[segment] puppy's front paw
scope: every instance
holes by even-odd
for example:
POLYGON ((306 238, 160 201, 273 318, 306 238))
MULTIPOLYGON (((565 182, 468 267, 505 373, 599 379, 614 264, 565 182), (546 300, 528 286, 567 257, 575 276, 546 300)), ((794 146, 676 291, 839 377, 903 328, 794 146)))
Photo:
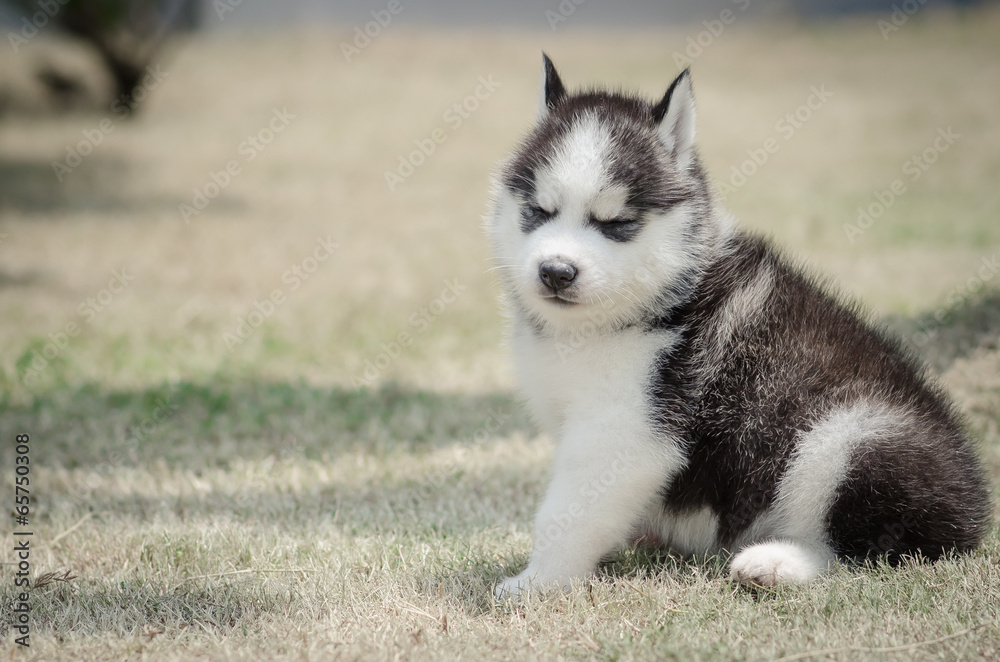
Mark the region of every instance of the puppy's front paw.
POLYGON ((495 596, 498 601, 511 600, 518 601, 522 600, 532 593, 539 593, 542 585, 534 580, 535 573, 529 569, 516 576, 507 578, 499 582, 495 590, 495 596))

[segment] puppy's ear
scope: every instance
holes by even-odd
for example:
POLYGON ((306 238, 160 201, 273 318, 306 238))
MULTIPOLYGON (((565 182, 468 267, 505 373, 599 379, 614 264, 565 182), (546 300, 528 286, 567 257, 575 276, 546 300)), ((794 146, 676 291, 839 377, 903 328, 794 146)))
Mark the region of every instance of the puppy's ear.
POLYGON ((653 118, 658 125, 659 137, 681 170, 685 169, 692 163, 695 143, 695 108, 689 69, 685 69, 670 85, 662 100, 653 109, 653 118))
POLYGON ((564 100, 566 96, 566 91, 552 62, 548 56, 543 51, 543 68, 541 84, 541 89, 538 120, 541 121, 545 119, 551 110, 564 100))

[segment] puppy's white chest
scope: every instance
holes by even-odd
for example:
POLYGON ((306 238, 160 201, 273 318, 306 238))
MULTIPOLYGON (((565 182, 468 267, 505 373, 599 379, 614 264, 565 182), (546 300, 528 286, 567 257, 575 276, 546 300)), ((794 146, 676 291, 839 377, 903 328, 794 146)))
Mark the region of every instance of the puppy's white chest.
POLYGON ((644 332, 634 328, 614 333, 554 337, 540 337, 523 327, 516 327, 513 338, 514 359, 522 390, 536 419, 550 434, 558 435, 570 416, 584 418, 614 416, 648 418, 650 401, 649 390, 650 379, 662 351, 671 349, 676 335, 669 332, 644 332))

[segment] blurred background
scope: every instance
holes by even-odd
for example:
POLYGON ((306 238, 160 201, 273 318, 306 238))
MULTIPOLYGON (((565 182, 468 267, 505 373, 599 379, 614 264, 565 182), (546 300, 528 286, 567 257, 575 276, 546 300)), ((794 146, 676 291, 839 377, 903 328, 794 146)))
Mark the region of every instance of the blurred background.
MULTIPOLYGON (((0 390, 17 401, 64 387, 144 389, 148 385, 246 376, 372 389, 391 382, 442 391, 493 391, 511 386, 501 343, 502 320, 481 226, 493 166, 532 125, 542 49, 552 56, 570 87, 604 83, 659 97, 680 68, 693 66, 702 152, 724 202, 746 226, 769 234, 868 304, 944 370, 929 341, 951 328, 933 318, 942 309, 947 322, 971 311, 999 278, 972 288, 970 281, 1000 248, 1000 125, 1000 10, 991 2, 804 0, 462 2, 391 0, 351 3, 309 0, 1 0, 0 13, 0 390)), ((944 354, 970 353, 989 334, 978 332, 944 354)))
MULTIPOLYGON (((396 659, 418 649, 447 659, 507 650, 512 657, 565 655, 565 633, 581 631, 575 654, 635 657, 630 641, 662 660, 660 643, 683 640, 681 658, 778 657, 803 648, 900 644, 987 623, 998 548, 997 531, 973 560, 935 566, 925 578, 844 575, 837 591, 743 600, 744 624, 704 614, 733 614, 733 591, 717 569, 651 570, 642 592, 629 583, 617 595, 641 597, 650 639, 603 599, 553 603, 551 620, 494 615, 492 584, 521 565, 530 548, 530 521, 545 482, 551 445, 533 431, 515 397, 503 341, 503 319, 483 228, 493 168, 535 122, 542 50, 551 56, 569 88, 603 84, 659 98, 682 67, 693 71, 699 145, 719 198, 744 227, 766 235, 888 325, 940 375, 980 444, 992 477, 1000 475, 1000 11, 998 2, 819 0, 605 1, 313 0, 0 0, 0 463, 14 468, 14 434, 30 434, 34 589, 32 659, 126 659, 160 650, 164 659, 302 659, 318 648, 357 657, 396 659)), ((995 630, 982 629, 972 654, 986 659, 997 649, 995 630)), ((0 580, 0 605, 13 604, 14 582, 0 580)), ((642 582, 645 561, 615 570, 642 582)))

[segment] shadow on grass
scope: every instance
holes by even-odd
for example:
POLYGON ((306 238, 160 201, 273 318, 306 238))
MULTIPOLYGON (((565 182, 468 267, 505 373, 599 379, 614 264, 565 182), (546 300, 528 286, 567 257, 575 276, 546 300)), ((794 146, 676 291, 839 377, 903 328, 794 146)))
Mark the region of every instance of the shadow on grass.
POLYGON ((664 574, 681 583, 720 579, 728 577, 728 555, 706 555, 684 556, 662 546, 641 544, 637 543, 625 548, 601 563, 598 568, 598 576, 613 579, 639 580, 646 577, 664 574))
MULTIPOLYGON (((62 636, 70 632, 85 635, 110 633, 125 638, 145 633, 149 636, 167 631, 175 634, 185 628, 194 627, 212 632, 225 633, 272 613, 290 609, 293 601, 288 592, 270 589, 259 582, 237 581, 200 586, 194 582, 172 587, 139 579, 117 582, 72 580, 58 582, 32 591, 32 634, 51 634, 62 636)), ((0 594, 0 613, 12 613, 15 593, 0 594)), ((8 637, 11 624, 4 618, 0 623, 0 637, 8 637)))
MULTIPOLYGON (((219 382, 208 384, 183 383, 138 391, 110 391, 96 385, 56 388, 20 405, 0 399, 0 414, 8 430, 31 435, 33 467, 84 472, 64 482, 62 490, 39 495, 48 504, 64 503, 82 512, 110 512, 141 522, 165 513, 182 520, 227 521, 295 528, 333 519, 337 526, 353 534, 451 535, 482 530, 484 510, 505 512, 503 525, 529 515, 516 507, 499 506, 511 490, 534 494, 541 470, 525 473, 515 466, 468 467, 446 460, 426 459, 440 449, 484 447, 499 436, 529 432, 529 423, 509 394, 447 394, 390 386, 373 391, 274 382, 219 382), (167 497, 120 486, 132 467, 155 473, 163 465, 175 478, 218 470, 231 472, 232 481, 207 493, 184 489, 167 497), (291 493, 267 480, 266 472, 305 471, 312 488, 291 493), (322 473, 345 455, 356 457, 362 481, 324 479, 322 473)), ((4 466, 13 464, 13 446, 3 445, 0 454, 4 466)))
POLYGON ((37 271, 33 271, 25 273, 13 273, 0 269, 0 288, 12 288, 29 287, 37 284, 45 280, 44 275, 37 271))
POLYGON ((943 305, 933 310, 923 312, 915 317, 892 316, 885 320, 890 329, 904 340, 909 347, 916 350, 919 356, 939 372, 944 372, 957 360, 967 356, 980 349, 997 349, 1000 341, 1000 290, 992 289, 949 305, 943 305))
MULTIPOLYGON (((38 494, 36 522, 43 525, 53 512, 70 513, 71 520, 90 513, 87 526, 144 527, 151 522, 171 522, 181 530, 207 530, 232 524, 303 540, 332 531, 361 540, 406 538, 431 541, 470 540, 492 526, 509 529, 530 518, 531 500, 522 496, 539 492, 541 471, 527 477, 515 466, 419 465, 423 457, 453 446, 470 448, 513 433, 529 433, 529 424, 509 394, 443 394, 391 385, 372 391, 279 382, 236 382, 220 380, 209 384, 182 383, 135 391, 114 391, 95 385, 55 387, 23 404, 0 399, 0 415, 11 433, 30 433, 33 470, 53 477, 38 494), (127 477, 132 467, 153 473, 145 480, 158 480, 158 465, 167 465, 176 485, 212 469, 229 470, 233 479, 220 489, 135 490, 127 477), (317 479, 324 465, 349 452, 397 467, 388 477, 353 481, 317 479), (246 475, 247 462, 257 462, 254 471, 293 472, 311 476, 310 487, 289 492, 287 476, 277 484, 246 475), (502 413, 502 426, 484 434, 484 422, 502 413), (68 479, 59 478, 62 469, 84 472, 68 479), (415 470, 398 469, 410 462, 415 470), (511 490, 523 498, 510 499, 511 490)), ((59 631, 58 621, 73 612, 100 632, 151 624, 170 626, 198 623, 222 631, 247 608, 246 588, 222 587, 164 592, 163 586, 137 585, 113 589, 91 581, 74 583, 72 593, 57 587, 52 597, 62 601, 36 617, 59 631), (102 625, 97 605, 126 596, 130 618, 102 625), (228 592, 220 612, 215 592, 228 592)), ((459 547, 456 574, 447 579, 450 595, 489 596, 497 560, 476 547, 459 547)), ((12 445, 0 446, 0 464, 13 466, 12 445)))
MULTIPOLYGON (((686 557, 662 547, 631 545, 610 556, 598 565, 595 576, 582 583, 624 581, 640 594, 646 594, 635 586, 651 580, 667 582, 675 587, 696 586, 707 582, 728 582, 728 555, 715 555, 686 557)), ((500 556, 479 554, 462 559, 446 573, 442 572, 423 578, 424 592, 431 596, 442 591, 457 600, 455 604, 472 617, 482 617, 497 610, 506 611, 520 608, 516 602, 495 602, 494 590, 498 582, 506 577, 518 574, 528 563, 528 554, 514 554, 509 552, 500 556)))
MULTIPOLYGON (((0 397, 0 415, 11 433, 27 432, 33 437, 33 466, 101 472, 166 464, 172 471, 197 476, 207 468, 228 469, 245 460, 275 466, 291 452, 297 461, 320 463, 346 453, 418 463, 424 455, 455 445, 472 446, 493 411, 508 415, 499 434, 532 433, 523 412, 509 393, 468 394, 435 392, 391 385, 373 391, 264 380, 236 380, 229 376, 206 383, 185 382, 135 390, 111 390, 100 384, 54 385, 24 404, 0 397)), ((405 477, 345 485, 334 482, 297 493, 279 492, 263 483, 236 486, 233 497, 217 494, 208 499, 194 491, 181 495, 135 494, 100 484, 82 500, 66 494, 41 494, 42 504, 69 497, 81 512, 114 511, 119 521, 149 522, 161 515, 175 515, 180 521, 250 523, 295 534, 331 525, 347 536, 391 540, 400 537, 471 540, 486 529, 521 530, 531 518, 532 500, 523 495, 541 495, 544 471, 507 462, 503 465, 473 469, 454 465, 431 481, 422 469, 405 477)), ((912 319, 889 319, 891 327, 907 339, 919 332, 927 335, 925 356, 940 370, 977 349, 996 345, 1000 328, 1000 292, 988 292, 940 315, 931 312, 912 319)), ((419 577, 418 582, 432 595, 441 586, 474 616, 492 611, 492 587, 498 579, 523 567, 525 550, 520 542, 498 553, 471 546, 465 555, 452 560, 446 573, 419 577)), ((613 580, 663 576, 682 583, 725 577, 724 559, 684 559, 665 552, 639 548, 627 550, 600 568, 600 575, 613 580)), ((133 622, 214 623, 224 631, 229 614, 212 612, 214 596, 186 590, 165 598, 159 589, 139 587, 132 601, 145 609, 133 622)), ((11 467, 13 448, 0 446, 0 464, 11 467)), ((92 599, 102 599, 98 587, 92 599)))
POLYGON ((291 453, 308 460, 318 460, 346 452, 362 452, 381 457, 394 452, 417 453, 461 442, 472 444, 498 412, 503 416, 503 434, 529 430, 529 423, 509 393, 477 394, 441 393, 390 385, 374 390, 315 386, 303 383, 219 380, 206 384, 182 382, 134 391, 109 390, 98 384, 56 386, 18 404, 0 395, 0 412, 9 429, 18 429, 44 441, 38 463, 72 469, 110 462, 119 467, 142 466, 161 461, 180 471, 229 467, 234 460, 261 460, 291 453))

